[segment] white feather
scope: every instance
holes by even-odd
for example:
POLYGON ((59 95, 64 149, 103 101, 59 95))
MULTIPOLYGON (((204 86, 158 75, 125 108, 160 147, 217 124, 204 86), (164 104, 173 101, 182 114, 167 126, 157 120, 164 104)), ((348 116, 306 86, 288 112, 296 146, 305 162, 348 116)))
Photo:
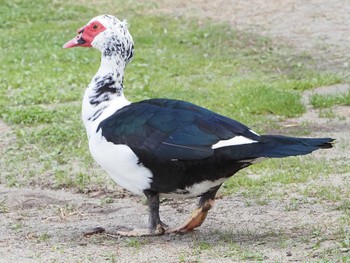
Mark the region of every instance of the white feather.
POLYGON ((222 140, 211 146, 213 147, 210 148, 215 149, 230 146, 236 145, 249 144, 258 142, 251 139, 247 138, 243 136, 236 136, 232 138, 227 140, 222 140))
POLYGON ((250 129, 249 130, 250 132, 260 137, 260 135, 254 131, 250 129))
POLYGON ((196 197, 201 195, 205 193, 210 189, 220 185, 228 179, 226 178, 220 178, 220 179, 213 181, 208 181, 210 180, 200 182, 200 183, 195 184, 184 189, 180 189, 175 191, 171 193, 165 193, 167 194, 161 193, 160 195, 161 197, 172 198, 181 198, 196 197))

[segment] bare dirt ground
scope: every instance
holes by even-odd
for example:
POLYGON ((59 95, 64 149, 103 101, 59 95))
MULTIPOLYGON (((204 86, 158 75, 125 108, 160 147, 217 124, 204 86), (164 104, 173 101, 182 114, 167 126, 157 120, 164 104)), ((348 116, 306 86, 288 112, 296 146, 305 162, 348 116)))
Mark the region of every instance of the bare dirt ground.
MULTIPOLYGON (((109 193, 113 198, 108 201, 105 193, 78 194, 62 190, 58 191, 33 188, 8 188, 0 184, 0 262, 232 262, 249 261, 282 262, 306 262, 315 261, 328 251, 339 247, 333 236, 341 224, 341 220, 346 216, 342 210, 334 209, 334 203, 306 201, 297 203, 299 209, 286 209, 293 205, 290 200, 300 200, 296 193, 309 185, 297 185, 286 194, 284 199, 278 201, 270 200, 262 205, 241 195, 220 197, 214 208, 209 214, 207 220, 199 230, 187 235, 173 235, 135 239, 113 236, 113 232, 122 227, 147 227, 147 208, 141 198, 126 194, 121 190, 117 193, 109 193), (99 225, 105 227, 108 233, 86 238, 82 235, 83 230, 99 225)), ((307 1, 295 0, 279 1, 275 0, 231 1, 227 0, 195 1, 176 1, 162 0, 155 11, 168 13, 173 15, 194 16, 200 19, 228 22, 234 27, 273 37, 275 41, 292 45, 298 50, 311 52, 314 56, 321 58, 327 67, 335 67, 344 71, 348 68, 349 55, 348 51, 350 20, 350 2, 346 0, 334 1, 316 0, 307 1)), ((345 162, 349 162, 350 151, 348 135, 350 128, 350 107, 337 107, 333 109, 338 117, 333 119, 319 118, 318 112, 308 106, 308 112, 299 118, 289 120, 281 124, 285 130, 298 127, 306 121, 313 125, 314 136, 330 136, 338 139, 338 143, 334 150, 317 152, 314 157, 343 157, 345 162)), ((185 220, 195 206, 195 200, 172 201, 168 200, 161 204, 161 214, 165 222, 175 226, 185 220)), ((327 178, 307 183, 325 186, 349 186, 350 174, 337 174, 327 178)), ((15 140, 12 132, 4 123, 0 122, 0 153, 15 140)), ((315 92, 346 92, 350 87, 345 84, 331 87, 321 87, 315 92)), ((344 249, 341 256, 349 259, 349 251, 344 249)), ((304 93, 304 101, 307 105, 310 93, 304 93)))
POLYGON ((288 44, 292 46, 300 52, 306 51, 314 55, 320 62, 320 67, 342 71, 346 74, 348 74, 350 56, 348 49, 350 38, 349 30, 350 26, 350 2, 347 0, 335 1, 331 3, 323 0, 312 0, 308 1, 298 0, 254 0, 250 1, 240 0, 202 0, 180 1, 160 0, 159 9, 163 12, 179 16, 192 17, 196 17, 200 19, 206 24, 209 20, 227 22, 235 28, 260 34, 266 36, 272 37, 276 43, 288 44))

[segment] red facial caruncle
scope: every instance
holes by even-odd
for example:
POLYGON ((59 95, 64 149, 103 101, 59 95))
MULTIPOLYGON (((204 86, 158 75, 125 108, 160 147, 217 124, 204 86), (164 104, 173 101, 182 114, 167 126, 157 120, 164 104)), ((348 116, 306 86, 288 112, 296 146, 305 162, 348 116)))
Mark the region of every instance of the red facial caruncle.
POLYGON ((77 30, 78 35, 74 38, 66 43, 63 47, 64 48, 70 48, 79 46, 84 47, 92 47, 92 44, 91 44, 96 36, 105 30, 106 30, 106 27, 98 21, 92 21, 92 22, 85 26, 77 30))

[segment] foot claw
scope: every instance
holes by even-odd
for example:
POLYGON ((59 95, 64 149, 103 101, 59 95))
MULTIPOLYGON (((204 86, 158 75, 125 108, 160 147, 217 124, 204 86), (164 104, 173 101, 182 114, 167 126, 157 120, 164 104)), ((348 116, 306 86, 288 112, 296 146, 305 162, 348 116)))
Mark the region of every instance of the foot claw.
POLYGON ((100 234, 105 232, 105 229, 101 227, 96 227, 85 231, 83 234, 84 237, 89 237, 96 234, 100 234))
POLYGON ((154 231, 150 231, 149 229, 136 229, 129 231, 117 231, 117 234, 121 236, 129 237, 133 237, 150 236, 157 236, 162 235, 166 232, 165 228, 161 225, 159 224, 154 231))

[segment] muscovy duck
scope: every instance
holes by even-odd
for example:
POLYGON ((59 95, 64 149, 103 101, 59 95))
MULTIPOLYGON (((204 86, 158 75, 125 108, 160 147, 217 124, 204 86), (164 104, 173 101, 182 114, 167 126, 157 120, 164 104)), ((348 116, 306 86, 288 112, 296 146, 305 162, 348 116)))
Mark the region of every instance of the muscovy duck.
POLYGON ((213 206, 215 195, 222 184, 239 170, 266 158, 276 158, 308 154, 318 149, 332 147, 333 138, 299 138, 271 135, 260 135, 241 123, 185 101, 170 99, 152 99, 131 103, 123 96, 123 79, 125 67, 133 56, 134 44, 125 20, 121 21, 110 15, 102 15, 94 18, 78 31, 78 35, 63 46, 64 48, 81 47, 93 47, 102 52, 100 68, 87 87, 83 100, 82 116, 88 137, 91 154, 96 161, 113 179, 117 184, 133 193, 146 196, 149 208, 149 229, 117 232, 125 236, 160 235, 166 233, 182 233, 190 231, 202 224, 209 210, 213 206), (200 197, 198 206, 188 221, 176 228, 170 228, 161 221, 159 214, 159 197, 200 197))

